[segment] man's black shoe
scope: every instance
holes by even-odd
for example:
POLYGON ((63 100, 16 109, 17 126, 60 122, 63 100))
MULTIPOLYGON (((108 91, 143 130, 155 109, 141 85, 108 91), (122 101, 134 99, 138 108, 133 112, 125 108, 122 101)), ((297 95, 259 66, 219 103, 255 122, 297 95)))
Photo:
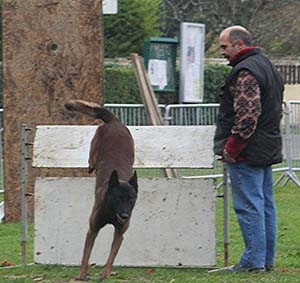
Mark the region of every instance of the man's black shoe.
POLYGON ((239 264, 229 267, 225 269, 224 270, 224 271, 233 272, 250 272, 257 273, 264 272, 266 271, 265 267, 253 267, 243 266, 243 265, 239 263, 239 264))

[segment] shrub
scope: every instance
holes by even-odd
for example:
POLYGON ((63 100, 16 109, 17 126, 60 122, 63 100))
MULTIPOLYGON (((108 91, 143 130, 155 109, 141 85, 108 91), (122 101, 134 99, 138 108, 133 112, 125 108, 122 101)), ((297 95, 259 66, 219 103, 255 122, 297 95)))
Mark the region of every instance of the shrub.
POLYGON ((134 72, 133 67, 130 65, 125 67, 117 66, 109 66, 105 67, 104 72, 104 103, 136 104, 142 103, 137 82, 134 72))
MULTIPOLYGON (((133 68, 131 65, 125 67, 121 66, 112 65, 105 67, 104 76, 104 99, 105 103, 137 104, 142 103, 137 82, 135 76, 133 68)), ((220 90, 230 69, 229 66, 217 64, 206 64, 204 71, 204 103, 218 103, 221 90, 220 90)), ((177 93, 162 93, 156 94, 160 103, 169 104, 178 103, 179 91, 177 83, 177 93)), ((179 82, 179 71, 177 71, 176 76, 177 82, 179 82)))
POLYGON ((225 65, 217 64, 207 64, 205 65, 204 74, 204 102, 207 103, 219 103, 219 96, 221 92, 220 88, 224 85, 225 81, 226 78, 231 68, 225 65))

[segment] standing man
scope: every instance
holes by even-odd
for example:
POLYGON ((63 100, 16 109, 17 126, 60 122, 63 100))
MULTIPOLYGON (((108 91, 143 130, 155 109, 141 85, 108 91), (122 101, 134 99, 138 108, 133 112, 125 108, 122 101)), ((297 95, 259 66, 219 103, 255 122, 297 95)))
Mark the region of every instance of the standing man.
POLYGON ((227 163, 231 182, 233 204, 239 223, 245 245, 245 249, 238 264, 228 269, 229 271, 260 272, 273 270, 277 237, 277 219, 275 203, 273 195, 273 182, 271 165, 282 162, 282 142, 280 130, 284 85, 283 79, 270 60, 263 55, 258 47, 252 46, 252 37, 248 30, 240 26, 232 26, 225 29, 219 37, 221 55, 228 59, 232 69, 225 82, 222 95, 214 142, 214 153, 222 156, 222 160, 227 163))

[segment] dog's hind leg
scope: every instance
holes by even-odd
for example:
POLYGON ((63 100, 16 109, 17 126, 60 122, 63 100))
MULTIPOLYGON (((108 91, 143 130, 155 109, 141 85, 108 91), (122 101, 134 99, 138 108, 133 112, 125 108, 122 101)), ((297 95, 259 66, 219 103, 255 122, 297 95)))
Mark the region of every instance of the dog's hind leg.
POLYGON ((101 149, 102 139, 103 139, 102 136, 101 130, 102 132, 102 127, 98 127, 94 136, 91 142, 89 154, 89 158, 88 163, 89 165, 88 172, 91 173, 96 169, 96 165, 98 160, 99 150, 100 147, 101 149))
POLYGON ((81 263, 80 272, 78 276, 77 275, 76 280, 82 281, 86 281, 87 279, 87 272, 88 268, 89 260, 91 253, 95 240, 96 237, 98 233, 98 231, 93 231, 90 227, 89 229, 86 237, 85 244, 83 254, 82 262, 81 263))
POLYGON ((123 240, 123 235, 127 229, 128 228, 128 224, 121 230, 119 230, 115 229, 114 234, 114 236, 111 248, 110 254, 108 258, 103 271, 100 277, 100 280, 103 280, 110 276, 113 263, 118 252, 120 247, 123 240))

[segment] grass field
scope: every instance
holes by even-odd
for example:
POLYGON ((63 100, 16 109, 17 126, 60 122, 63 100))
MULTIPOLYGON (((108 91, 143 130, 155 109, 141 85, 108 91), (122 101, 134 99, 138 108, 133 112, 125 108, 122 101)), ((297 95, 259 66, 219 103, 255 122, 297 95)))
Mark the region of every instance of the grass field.
MULTIPOLYGON (((295 283, 300 282, 300 237, 299 233, 300 215, 299 209, 300 199, 300 188, 291 182, 285 187, 276 186, 275 193, 278 210, 278 223, 279 225, 276 270, 270 273, 252 274, 229 274, 225 272, 208 273, 206 269, 168 268, 126 268, 114 267, 113 269, 117 274, 109 278, 106 282, 113 283, 146 283, 150 282, 165 283, 193 283, 204 282, 208 283, 219 282, 225 283, 262 282, 280 282, 295 283)), ((9 283, 13 282, 18 283, 40 282, 45 283, 56 283, 75 282, 73 278, 78 274, 79 267, 52 266, 36 265, 29 265, 16 267, 0 269, 0 283, 9 283)), ((0 224, 0 261, 9 261, 16 265, 21 265, 21 246, 20 242, 21 236, 21 226, 18 222, 14 224, 0 224)), ((230 213, 230 263, 235 264, 239 259, 243 246, 240 233, 234 213, 231 208, 230 213)), ((217 267, 223 267, 223 227, 222 214, 223 208, 222 199, 218 198, 217 203, 217 267)), ((28 250, 29 263, 33 263, 33 235, 34 227, 30 224, 28 250)), ((97 282, 98 275, 101 271, 101 267, 90 268, 90 282, 97 282)))

